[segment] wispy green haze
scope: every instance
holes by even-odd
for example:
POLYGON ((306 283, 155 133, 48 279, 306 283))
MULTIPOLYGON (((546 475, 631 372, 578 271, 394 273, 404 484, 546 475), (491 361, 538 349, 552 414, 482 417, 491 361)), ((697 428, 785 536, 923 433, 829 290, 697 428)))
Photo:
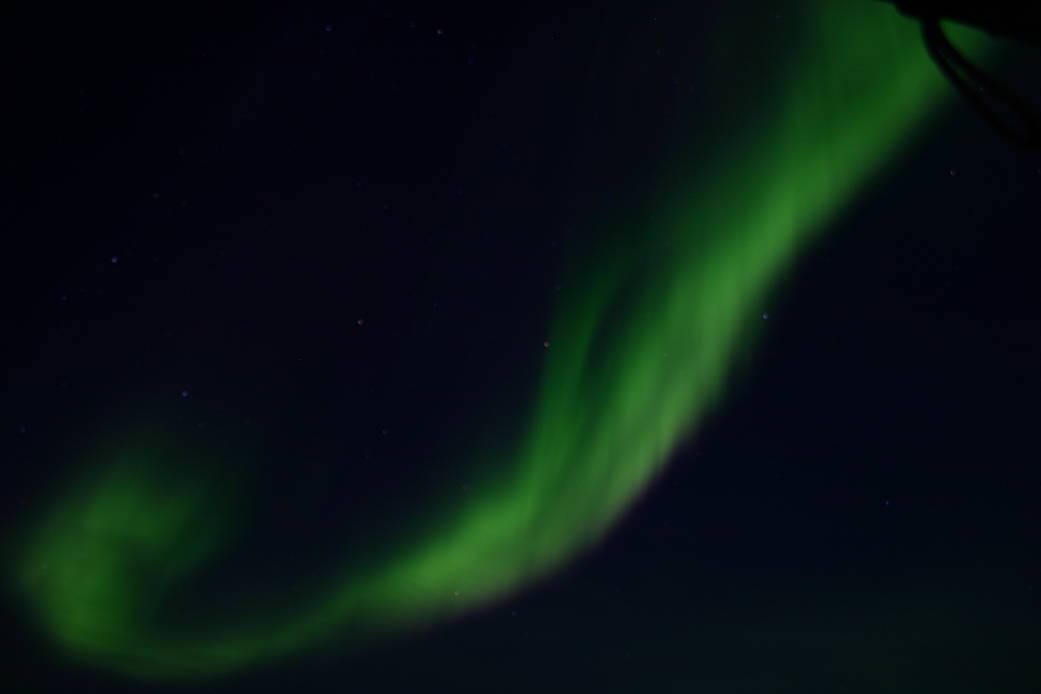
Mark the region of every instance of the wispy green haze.
MULTIPOLYGON (((235 538, 234 527, 249 520, 220 498, 221 480, 203 459, 186 468, 177 461, 178 444, 161 437, 116 432, 82 462, 86 473, 69 484, 29 523, 10 577, 12 589, 46 639, 70 658, 129 677, 156 680, 210 677, 280 660, 335 639, 338 648, 434 623, 496 601, 553 572, 594 544, 655 477, 677 446, 695 433, 703 416, 721 400, 736 360, 752 353, 767 295, 800 254, 885 167, 898 165, 905 150, 950 99, 950 89, 926 56, 916 26, 882 2, 808 2, 786 19, 794 44, 761 78, 761 98, 750 103, 763 117, 734 113, 735 131, 708 159, 691 160, 686 142, 661 153, 661 180, 646 182, 655 213, 638 228, 606 230, 606 235, 658 248, 653 265, 620 248, 574 259, 569 291, 558 302, 547 334, 550 344, 530 411, 500 456, 481 488, 446 502, 420 527, 382 556, 329 575, 321 588, 287 606, 280 594, 239 619, 185 622, 170 614, 178 590, 235 538)), ((976 33, 959 30, 955 39, 977 53, 986 48, 976 33)), ((610 220, 612 210, 594 210, 588 219, 610 220)), ((692 132, 698 125, 698 113, 689 113, 692 132)), ((710 70, 726 71, 724 58, 710 70)))

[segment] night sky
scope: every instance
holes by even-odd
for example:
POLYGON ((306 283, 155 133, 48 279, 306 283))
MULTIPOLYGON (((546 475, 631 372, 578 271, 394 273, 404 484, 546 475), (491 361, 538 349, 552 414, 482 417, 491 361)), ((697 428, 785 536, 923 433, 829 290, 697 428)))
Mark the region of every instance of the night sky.
MULTIPOLYGON (((1041 372, 1037 274, 1041 155, 1007 143, 942 81, 919 42, 902 40, 912 59, 889 52, 858 13, 917 38, 913 24, 884 3, 851 0, 825 12, 797 0, 775 3, 659 3, 589 7, 352 3, 233 13, 180 9, 8 11, 4 26, 6 127, 1 427, 5 691, 48 692, 1041 692, 1041 514, 1036 425, 1041 372), (886 92, 905 67, 924 87, 886 92), (510 537, 490 553, 476 537, 510 537)), ((996 42, 991 69, 1038 104, 1041 50, 996 42)))

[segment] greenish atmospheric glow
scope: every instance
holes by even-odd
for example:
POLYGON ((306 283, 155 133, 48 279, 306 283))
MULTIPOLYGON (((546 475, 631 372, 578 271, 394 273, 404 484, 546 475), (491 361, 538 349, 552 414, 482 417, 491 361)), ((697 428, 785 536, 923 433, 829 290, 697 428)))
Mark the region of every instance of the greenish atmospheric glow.
MULTIPOLYGON (((900 149, 951 91, 927 57, 915 25, 883 3, 807 3, 796 45, 774 74, 762 76, 767 114, 740 130, 712 161, 669 160, 653 196, 655 215, 643 230, 619 229, 628 239, 614 251, 583 261, 551 325, 543 375, 530 417, 517 444, 492 461, 503 472, 463 501, 448 500, 427 524, 380 558, 334 575, 305 601, 277 614, 260 606, 239 620, 185 625, 171 615, 174 594, 228 540, 234 514, 223 511, 214 479, 166 471, 175 444, 122 443, 95 455, 98 473, 74 484, 33 524, 16 567, 13 586, 45 635, 72 658, 128 676, 151 680, 207 677, 272 662, 336 637, 337 647, 445 619, 500 598, 553 571, 602 536, 718 400, 735 359, 749 348, 766 293, 805 245, 900 149), (652 272, 632 244, 658 248, 652 272)), ((982 37, 966 29, 956 37, 961 45, 979 52, 982 37)))

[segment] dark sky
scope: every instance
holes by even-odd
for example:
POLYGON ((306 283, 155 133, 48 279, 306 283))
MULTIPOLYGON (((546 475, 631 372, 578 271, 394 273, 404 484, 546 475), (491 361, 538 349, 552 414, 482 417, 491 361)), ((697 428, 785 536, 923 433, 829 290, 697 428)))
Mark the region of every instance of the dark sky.
MULTIPOLYGON (((459 477, 453 453, 483 444, 524 414, 568 256, 597 243, 583 227, 591 211, 629 194, 661 152, 666 88, 703 89, 681 48, 703 40, 702 9, 642 6, 640 10, 356 3, 237 14, 170 9, 7 12, 4 23, 7 183, 3 206, 3 393, 0 404, 4 523, 12 527, 47 497, 50 481, 70 463, 85 440, 144 404, 185 421, 232 415, 262 432, 264 454, 252 460, 259 515, 235 561, 279 585, 291 563, 318 566, 344 541, 364 549, 459 477), (659 63, 630 49, 650 39, 668 48, 659 63), (630 29, 636 17, 663 16, 653 28, 630 29), (500 408, 475 418, 490 396, 500 408)), ((323 653, 193 687, 146 687, 68 663, 51 650, 12 601, 5 602, 12 691, 591 692, 1037 692, 1041 683, 1041 584, 1036 427, 1041 376, 1037 273, 1041 156, 1010 147, 963 105, 919 138, 799 261, 773 296, 761 340, 702 429, 602 544, 549 580, 467 618, 357 651, 323 653)), ((750 12, 750 22, 785 24, 765 6, 750 12)))

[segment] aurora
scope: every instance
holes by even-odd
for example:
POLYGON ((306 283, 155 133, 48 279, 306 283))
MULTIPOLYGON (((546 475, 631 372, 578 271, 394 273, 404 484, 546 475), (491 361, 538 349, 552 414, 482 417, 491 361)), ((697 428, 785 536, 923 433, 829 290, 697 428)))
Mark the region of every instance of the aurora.
MULTIPOLYGON (((178 600, 204 568, 235 540, 235 529, 249 517, 223 496, 222 451, 184 442, 156 427, 114 433, 83 455, 82 474, 63 481, 50 504, 27 522, 8 584, 44 636, 70 659, 140 680, 200 679, 268 664, 334 641, 338 649, 450 619, 505 597, 552 573, 596 545, 724 396, 728 378, 744 359, 752 358, 766 297, 795 266, 800 254, 885 167, 899 163, 900 151, 952 100, 949 87, 923 51, 916 24, 882 3, 804 3, 792 21, 800 23, 789 56, 761 79, 758 101, 733 114, 734 130, 705 157, 692 157, 693 137, 677 129, 675 146, 661 153, 660 180, 650 181, 642 210, 589 210, 587 223, 598 230, 597 253, 577 251, 570 261, 568 283, 545 334, 547 347, 532 406, 513 437, 493 451, 459 451, 486 473, 471 495, 432 502, 430 517, 363 564, 347 560, 306 595, 231 608, 225 619, 178 615, 178 600)), ((978 53, 987 47, 977 33, 962 30, 954 35, 962 47, 978 53)), ((711 70, 725 72, 724 54, 711 70)))

